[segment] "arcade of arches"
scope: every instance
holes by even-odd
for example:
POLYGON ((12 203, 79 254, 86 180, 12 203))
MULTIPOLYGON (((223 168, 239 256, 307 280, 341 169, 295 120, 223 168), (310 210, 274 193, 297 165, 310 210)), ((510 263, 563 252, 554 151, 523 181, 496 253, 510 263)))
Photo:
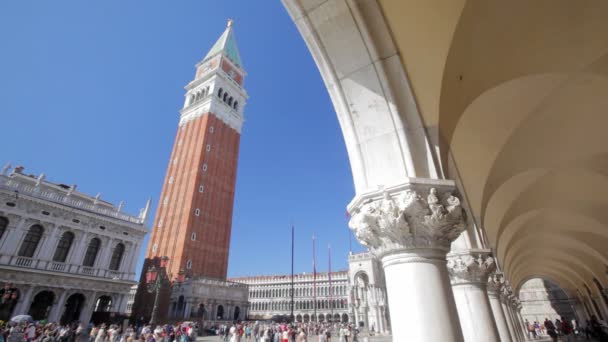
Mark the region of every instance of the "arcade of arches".
POLYGON ((557 284, 573 303, 579 321, 592 315, 607 318, 608 215, 608 148, 604 132, 608 124, 608 20, 608 3, 559 0, 493 2, 465 0, 282 0, 317 64, 335 108, 350 159, 356 195, 347 208, 351 214, 350 226, 361 243, 381 258, 385 274, 394 339, 398 341, 519 341, 524 339, 519 294, 525 281, 539 277, 557 284), (441 322, 442 329, 428 329, 428 322, 441 322))

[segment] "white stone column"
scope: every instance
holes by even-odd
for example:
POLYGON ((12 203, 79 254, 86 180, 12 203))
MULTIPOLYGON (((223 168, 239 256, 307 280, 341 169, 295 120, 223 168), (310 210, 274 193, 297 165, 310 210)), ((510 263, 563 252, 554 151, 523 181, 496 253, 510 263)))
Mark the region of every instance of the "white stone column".
POLYGON ((51 261, 52 258, 57 246, 59 237, 58 236, 59 229, 57 225, 50 223, 44 223, 45 230, 49 230, 48 237, 45 233, 46 238, 40 244, 39 248, 40 252, 39 255, 39 259, 46 261, 51 261))
POLYGON ((513 294, 510 298, 510 305, 508 305, 511 315, 513 322, 513 326, 516 332, 519 341, 525 341, 525 336, 521 322, 520 322, 517 314, 516 307, 519 303, 519 301, 517 297, 513 294))
POLYGON ((21 293, 22 297, 21 301, 19 302, 15 308, 12 313, 12 317, 13 316, 24 314, 27 314, 30 307, 33 295, 35 290, 35 286, 29 286, 27 290, 26 289, 25 294, 21 293))
POLYGON ((105 239, 105 237, 102 241, 102 244, 101 253, 99 253, 98 258, 95 263, 96 265, 95 267, 100 269, 107 270, 109 266, 109 261, 114 245, 114 239, 112 238, 105 239))
POLYGON ((134 277, 136 271, 137 261, 139 257, 140 245, 139 243, 135 242, 134 243, 134 247, 132 247, 133 253, 132 251, 130 262, 128 269, 124 271, 127 272, 131 275, 131 273, 134 277))
POLYGON ((456 190, 453 182, 444 180, 412 179, 408 184, 359 196, 348 206, 352 216, 349 224, 359 241, 380 258, 384 268, 391 324, 394 341, 426 342, 431 341, 454 342, 463 342, 463 337, 453 294, 446 265, 446 255, 450 249, 451 242, 456 239, 465 228, 463 212, 458 198, 450 194, 456 190), (440 324, 441 328, 429 328, 429 324, 440 324))
POLYGON ((85 231, 84 232, 80 232, 79 236, 76 237, 79 242, 75 247, 74 245, 75 251, 75 253, 73 253, 69 262, 70 264, 81 265, 83 261, 84 255, 88 246, 89 242, 89 233, 85 231))
POLYGON ((86 324, 90 322, 92 315, 97 299, 97 292, 92 292, 85 296, 85 302, 83 305, 79 319, 82 322, 86 324))
POLYGON ((517 335, 513 325, 513 321, 509 307, 509 299, 512 292, 509 285, 505 281, 501 289, 501 294, 500 298, 501 302, 501 306, 504 313, 511 338, 513 342, 519 341, 519 336, 517 335))
POLYGON ((490 273, 494 271, 496 266, 489 250, 471 250, 466 252, 450 253, 447 264, 452 283, 452 287, 463 332, 465 342, 500 342, 500 338, 487 294, 487 281, 490 273))
POLYGON ((51 310, 51 312, 49 315, 49 322, 59 322, 60 316, 63 310, 62 309, 64 308, 67 294, 67 290, 63 289, 60 289, 61 293, 58 300, 54 303, 54 305, 51 310))
POLYGON ((512 342, 513 340, 510 334, 505 314, 503 310, 500 298, 503 284, 504 277, 502 273, 496 273, 490 277, 488 284, 488 296, 492 310, 495 322, 497 327, 501 342, 512 342))
POLYGON ((16 255, 20 246, 22 240, 27 231, 25 227, 27 219, 25 218, 19 218, 13 215, 9 215, 9 224, 4 234, 7 237, 3 239, 3 243, 0 249, 0 262, 7 263, 12 255, 16 255))

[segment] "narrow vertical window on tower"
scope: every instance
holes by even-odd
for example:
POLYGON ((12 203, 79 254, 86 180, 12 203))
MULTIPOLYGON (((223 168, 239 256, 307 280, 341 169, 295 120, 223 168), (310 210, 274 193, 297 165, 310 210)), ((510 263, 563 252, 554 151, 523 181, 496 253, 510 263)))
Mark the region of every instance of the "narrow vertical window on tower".
POLYGON ((192 241, 196 241, 196 238, 197 236, 195 232, 194 231, 191 235, 191 239, 192 241))
POLYGON ((192 260, 188 260, 186 263, 186 269, 191 269, 192 267, 192 260))
POLYGON ((211 148, 211 145, 209 144, 207 145, 206 146, 206 151, 209 152, 210 152, 211 148))
POLYGON ((207 168, 207 164, 205 162, 202 167, 203 172, 206 172, 208 167, 207 168))
POLYGON ((204 187, 205 186, 201 185, 199 187, 199 192, 202 193, 204 192, 204 187))
POLYGON ((210 126, 209 131, 210 129, 210 133, 214 133, 214 126, 210 126))
POLYGON ((195 216, 199 216, 200 214, 200 209, 198 208, 196 209, 195 210, 195 216))

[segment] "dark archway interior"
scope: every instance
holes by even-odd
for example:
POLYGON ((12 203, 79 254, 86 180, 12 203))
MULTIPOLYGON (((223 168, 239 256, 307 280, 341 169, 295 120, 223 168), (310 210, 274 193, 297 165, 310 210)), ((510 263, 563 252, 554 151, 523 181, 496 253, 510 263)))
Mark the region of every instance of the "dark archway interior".
POLYGON ((34 320, 43 320, 48 318, 55 296, 53 292, 49 291, 40 291, 34 298, 31 304, 28 314, 31 315, 34 320))
POLYGON ((72 295, 67 299, 64 312, 61 318, 60 323, 62 324, 66 324, 78 321, 80 316, 83 305, 85 301, 84 295, 78 293, 72 295))

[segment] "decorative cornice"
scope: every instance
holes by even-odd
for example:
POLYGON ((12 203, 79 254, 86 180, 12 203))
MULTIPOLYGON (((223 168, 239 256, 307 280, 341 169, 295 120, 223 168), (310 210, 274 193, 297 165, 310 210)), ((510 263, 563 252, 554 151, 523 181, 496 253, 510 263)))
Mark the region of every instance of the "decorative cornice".
POLYGON ((471 251, 471 254, 463 254, 449 255, 448 258, 447 265, 452 284, 460 284, 473 283, 486 284, 489 274, 493 272, 496 268, 496 265, 490 251, 471 251))
POLYGON ((182 112, 179 124, 180 126, 207 114, 213 114, 224 123, 235 130, 240 134, 244 120, 242 116, 234 109, 218 99, 216 96, 208 96, 205 100, 201 101, 195 105, 185 108, 182 112))
POLYGON ((465 215, 460 203, 459 198, 454 195, 456 188, 452 184, 439 183, 437 188, 427 181, 423 183, 413 180, 405 186, 392 191, 382 189, 373 194, 366 194, 360 197, 367 199, 362 202, 359 198, 352 202, 360 205, 350 208, 352 216, 348 225, 359 241, 373 253, 380 256, 402 250, 421 248, 430 248, 443 249, 446 254, 450 247, 451 242, 456 239, 465 228, 465 215), (426 193, 425 198, 418 193, 426 193))

